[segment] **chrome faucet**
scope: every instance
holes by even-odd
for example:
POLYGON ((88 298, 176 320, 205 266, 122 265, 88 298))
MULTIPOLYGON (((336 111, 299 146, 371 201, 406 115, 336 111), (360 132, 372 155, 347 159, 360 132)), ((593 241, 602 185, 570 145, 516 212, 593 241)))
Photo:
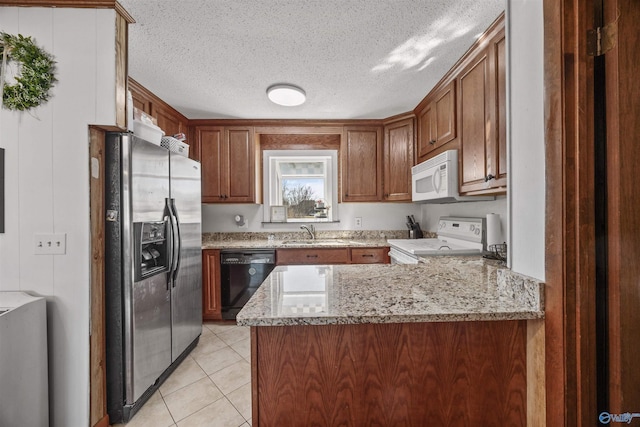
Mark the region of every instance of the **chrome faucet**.
POLYGON ((315 239, 315 229, 313 225, 311 224, 307 225, 304 225, 300 226, 300 228, 305 230, 309 233, 312 240, 315 239))

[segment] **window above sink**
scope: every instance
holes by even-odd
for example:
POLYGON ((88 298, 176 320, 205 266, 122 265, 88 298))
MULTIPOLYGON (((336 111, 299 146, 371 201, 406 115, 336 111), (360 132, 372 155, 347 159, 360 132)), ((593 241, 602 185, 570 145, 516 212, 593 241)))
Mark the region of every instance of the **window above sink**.
POLYGON ((337 150, 263 150, 264 217, 264 222, 308 223, 313 222, 332 222, 338 220, 337 207, 338 192, 337 187, 337 160, 338 154, 337 150))

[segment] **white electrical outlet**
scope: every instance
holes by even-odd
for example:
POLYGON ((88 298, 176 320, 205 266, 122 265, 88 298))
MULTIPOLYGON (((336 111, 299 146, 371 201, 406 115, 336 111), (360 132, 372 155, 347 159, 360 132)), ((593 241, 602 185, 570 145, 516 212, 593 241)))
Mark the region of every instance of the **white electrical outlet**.
POLYGON ((362 226, 362 217, 355 217, 355 227, 357 228, 361 228, 362 226))
POLYGON ((60 255, 66 253, 66 233, 50 233, 46 234, 34 234, 34 254, 38 255, 45 254, 49 255, 54 254, 60 255))

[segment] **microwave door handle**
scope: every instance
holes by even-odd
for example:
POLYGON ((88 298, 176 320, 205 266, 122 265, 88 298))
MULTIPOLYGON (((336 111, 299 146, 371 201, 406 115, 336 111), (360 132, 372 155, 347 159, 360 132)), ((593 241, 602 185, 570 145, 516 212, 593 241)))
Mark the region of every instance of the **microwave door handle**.
POLYGON ((435 173, 432 176, 432 180, 433 186, 437 194, 438 192, 439 194, 441 187, 441 177, 440 170, 436 169, 435 173))

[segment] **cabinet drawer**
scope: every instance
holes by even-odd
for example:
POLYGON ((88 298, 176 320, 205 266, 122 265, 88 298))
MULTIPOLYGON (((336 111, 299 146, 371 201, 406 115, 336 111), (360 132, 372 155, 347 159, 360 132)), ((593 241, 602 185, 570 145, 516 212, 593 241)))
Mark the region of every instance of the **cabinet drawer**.
POLYGON ((277 249, 277 265, 290 265, 313 264, 342 264, 349 263, 349 252, 347 248, 325 248, 319 249, 312 248, 308 249, 277 249))
POLYGON ((382 248, 351 248, 351 263, 356 264, 382 264, 389 263, 389 259, 388 255, 389 249, 387 246, 382 248))

